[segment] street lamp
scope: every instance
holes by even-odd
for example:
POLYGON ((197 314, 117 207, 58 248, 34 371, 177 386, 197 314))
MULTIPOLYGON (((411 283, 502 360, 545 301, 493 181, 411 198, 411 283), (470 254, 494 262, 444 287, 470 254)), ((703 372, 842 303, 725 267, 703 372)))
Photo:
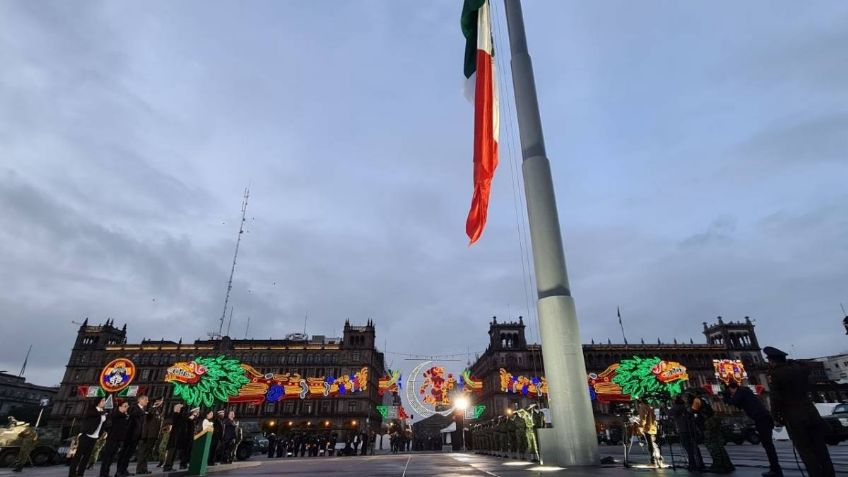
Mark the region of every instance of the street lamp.
POLYGON ((460 412, 460 427, 459 432, 461 440, 463 452, 467 451, 466 450, 466 441, 464 433, 464 421, 465 413, 469 406, 469 401, 467 397, 461 394, 455 401, 455 406, 460 412))

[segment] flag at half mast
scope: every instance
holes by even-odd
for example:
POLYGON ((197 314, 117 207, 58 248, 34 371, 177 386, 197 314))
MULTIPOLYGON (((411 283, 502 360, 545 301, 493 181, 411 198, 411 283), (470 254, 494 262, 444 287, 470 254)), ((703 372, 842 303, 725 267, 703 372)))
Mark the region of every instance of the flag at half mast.
POLYGON ((473 90, 474 116, 473 161, 473 175, 474 187, 471 205, 466 224, 466 231, 471 244, 475 243, 481 236, 486 223, 491 184, 498 161, 499 107, 495 70, 490 5, 488 0, 465 0, 461 18, 462 31, 466 39, 464 73, 468 84, 473 90))

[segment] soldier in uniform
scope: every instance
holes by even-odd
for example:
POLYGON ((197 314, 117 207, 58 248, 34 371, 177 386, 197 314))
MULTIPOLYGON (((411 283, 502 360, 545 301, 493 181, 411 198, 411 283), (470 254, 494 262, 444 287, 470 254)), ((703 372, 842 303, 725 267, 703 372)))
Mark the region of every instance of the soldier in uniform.
POLYGON ((31 452, 35 449, 38 440, 37 431, 32 426, 27 426, 19 435, 21 442, 16 464, 13 470, 16 472, 21 472, 23 468, 27 463, 29 461, 31 452))
POLYGON ((517 451, 521 460, 526 460, 527 445, 526 424, 524 417, 525 410, 521 409, 514 414, 515 438, 517 451))
POLYGON ((508 457, 517 458, 517 452, 518 444, 516 432, 516 416, 514 412, 507 417, 506 426, 506 435, 509 448, 508 449, 508 457))
POLYGON ((808 397, 810 388, 808 372, 793 362, 786 359, 787 353, 772 347, 767 347, 762 350, 769 361, 769 376, 772 406, 776 421, 784 423, 790 438, 806 467, 810 477, 831 477, 835 475, 833 465, 824 438, 827 426, 808 397))
POLYGON ((95 444, 90 457, 88 463, 87 469, 91 469, 97 462, 99 460, 101 451, 105 445, 107 437, 109 432, 103 431, 95 444))

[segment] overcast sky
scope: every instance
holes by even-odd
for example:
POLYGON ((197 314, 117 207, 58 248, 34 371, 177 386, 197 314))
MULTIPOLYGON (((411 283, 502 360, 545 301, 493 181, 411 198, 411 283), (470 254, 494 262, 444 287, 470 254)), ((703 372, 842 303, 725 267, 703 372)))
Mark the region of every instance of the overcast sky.
MULTIPOLYGON (((242 190, 250 183, 251 196, 231 301, 235 308, 231 335, 243 338, 248 315, 252 338, 281 337, 306 325, 310 334, 339 335, 346 317, 356 324, 374 319, 381 350, 387 344, 392 367, 411 368, 398 352, 427 354, 472 353, 485 349, 490 317, 531 316, 516 215, 527 215, 514 195, 515 121, 503 110, 502 155, 493 190, 488 226, 480 242, 469 249, 463 229, 471 195, 472 106, 462 97, 463 40, 459 27, 460 1, 269 2, 84 2, 0 1, 0 369, 18 372, 29 344, 34 345, 26 378, 49 385, 60 381, 80 320, 127 322, 130 342, 153 338, 193 340, 218 327, 236 235, 242 190)), ((755 318, 761 345, 780 346, 800 358, 848 351, 839 304, 848 297, 848 3, 608 1, 598 2, 526 1, 525 14, 571 279, 584 340, 620 341, 615 308, 620 305, 629 340, 702 340, 702 321, 755 318)), ((502 18, 495 29, 504 98, 510 93, 502 18)), ((538 340, 535 320, 529 317, 528 339, 538 340)))

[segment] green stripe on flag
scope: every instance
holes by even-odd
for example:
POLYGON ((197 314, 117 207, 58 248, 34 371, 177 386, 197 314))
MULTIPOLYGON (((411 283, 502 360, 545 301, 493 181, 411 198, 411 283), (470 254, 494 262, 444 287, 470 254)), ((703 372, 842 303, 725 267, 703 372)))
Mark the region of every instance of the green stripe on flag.
POLYGON ((478 11, 486 1, 484 0, 464 0, 464 3, 460 21, 463 34, 466 38, 466 42, 464 62, 464 73, 466 78, 470 78, 476 70, 477 30, 478 32, 478 11))

